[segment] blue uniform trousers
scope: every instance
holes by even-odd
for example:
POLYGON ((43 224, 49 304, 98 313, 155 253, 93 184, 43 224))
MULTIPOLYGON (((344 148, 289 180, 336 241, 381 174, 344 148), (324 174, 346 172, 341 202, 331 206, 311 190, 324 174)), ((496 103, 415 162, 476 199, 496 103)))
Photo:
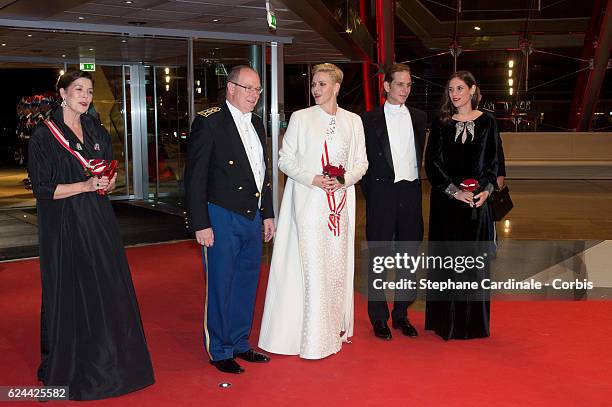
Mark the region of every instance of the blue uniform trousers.
POLYGON ((214 361, 233 358, 236 353, 246 352, 251 348, 248 339, 252 324, 256 292, 260 271, 262 250, 261 215, 258 211, 253 221, 221 207, 208 203, 209 217, 214 232, 214 244, 203 253, 207 289, 204 319, 204 343, 210 358, 214 361))

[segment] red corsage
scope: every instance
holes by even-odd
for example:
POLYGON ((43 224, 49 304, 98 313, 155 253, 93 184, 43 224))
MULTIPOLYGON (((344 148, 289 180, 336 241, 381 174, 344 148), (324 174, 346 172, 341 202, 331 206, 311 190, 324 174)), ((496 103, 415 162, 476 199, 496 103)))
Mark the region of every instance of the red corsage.
MULTIPOLYGON (((90 159, 88 165, 88 166, 85 170, 86 176, 91 177, 96 177, 99 179, 105 176, 110 180, 112 179, 116 172, 117 167, 118 163, 117 160, 108 161, 101 159, 90 159)), ((96 192, 100 195, 105 195, 106 191, 103 189, 97 189, 96 192)))
POLYGON ((345 184, 345 181, 344 176, 346 172, 342 165, 338 166, 334 166, 330 164, 328 164, 324 166, 323 170, 323 174, 331 178, 336 178, 340 184, 345 184))

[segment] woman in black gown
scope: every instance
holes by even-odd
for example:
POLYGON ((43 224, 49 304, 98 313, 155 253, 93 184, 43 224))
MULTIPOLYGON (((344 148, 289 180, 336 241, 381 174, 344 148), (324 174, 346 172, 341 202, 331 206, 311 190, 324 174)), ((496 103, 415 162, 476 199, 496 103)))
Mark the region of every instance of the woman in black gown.
MULTIPOLYGON (((498 133, 495 118, 477 110, 476 85, 473 75, 466 71, 458 71, 450 77, 444 94, 439 118, 433 121, 425 156, 425 168, 432 187, 430 203, 429 242, 464 242, 463 244, 447 243, 443 247, 457 254, 456 250, 465 251, 474 255, 483 254, 481 248, 486 252, 494 238, 491 215, 487 200, 495 186, 498 168, 497 155, 498 133), (479 188, 472 192, 460 188, 462 181, 475 178, 479 188), (482 244, 467 242, 484 242, 482 244)), ((484 292, 480 290, 470 294, 460 291, 451 292, 443 297, 438 293, 428 293, 425 329, 434 331, 444 339, 465 339, 489 336, 490 304, 484 292)), ((490 274, 487 266, 480 270, 473 270, 469 273, 459 274, 454 272, 442 274, 435 271, 437 279, 460 281, 480 281, 490 274)))
MULTIPOLYGON (((117 223, 109 198, 96 193, 97 188, 109 192, 114 188, 116 175, 111 179, 86 176, 83 166, 53 135, 45 124, 40 124, 33 132, 29 144, 29 170, 37 203, 40 259, 42 282, 41 341, 41 363, 37 376, 46 386, 69 386, 69 398, 75 400, 89 400, 117 396, 154 384, 153 371, 128 264, 123 248, 117 223)), ((111 138, 98 121, 86 114, 93 97, 93 82, 89 72, 73 71, 60 76, 57 87, 63 104, 53 113, 51 120, 67 140, 71 149, 79 153, 87 160, 96 158, 110 160, 113 156, 111 138)))

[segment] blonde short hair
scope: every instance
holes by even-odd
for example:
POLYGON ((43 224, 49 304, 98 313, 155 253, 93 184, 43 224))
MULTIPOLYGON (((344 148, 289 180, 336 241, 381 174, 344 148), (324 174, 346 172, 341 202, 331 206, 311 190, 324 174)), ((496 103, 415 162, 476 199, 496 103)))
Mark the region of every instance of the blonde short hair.
POLYGON ((312 74, 313 76, 317 73, 321 72, 328 73, 332 80, 336 83, 341 84, 343 79, 343 74, 342 70, 335 65, 331 63, 323 63, 314 66, 312 70, 312 74))

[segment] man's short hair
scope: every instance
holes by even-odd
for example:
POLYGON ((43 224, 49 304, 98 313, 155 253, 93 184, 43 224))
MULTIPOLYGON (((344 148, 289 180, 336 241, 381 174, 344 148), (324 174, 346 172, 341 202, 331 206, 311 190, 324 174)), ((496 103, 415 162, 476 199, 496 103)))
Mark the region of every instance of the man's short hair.
POLYGON ((240 74, 243 69, 247 69, 257 73, 251 66, 244 64, 240 64, 242 65, 237 65, 231 68, 230 72, 228 73, 227 80, 229 82, 234 82, 234 83, 238 81, 240 74))
POLYGON ((393 81, 394 77, 393 77, 395 73, 400 72, 408 72, 410 75, 410 68, 407 64, 399 63, 395 63, 387 68, 385 72, 384 78, 384 82, 388 82, 389 84, 393 81))

